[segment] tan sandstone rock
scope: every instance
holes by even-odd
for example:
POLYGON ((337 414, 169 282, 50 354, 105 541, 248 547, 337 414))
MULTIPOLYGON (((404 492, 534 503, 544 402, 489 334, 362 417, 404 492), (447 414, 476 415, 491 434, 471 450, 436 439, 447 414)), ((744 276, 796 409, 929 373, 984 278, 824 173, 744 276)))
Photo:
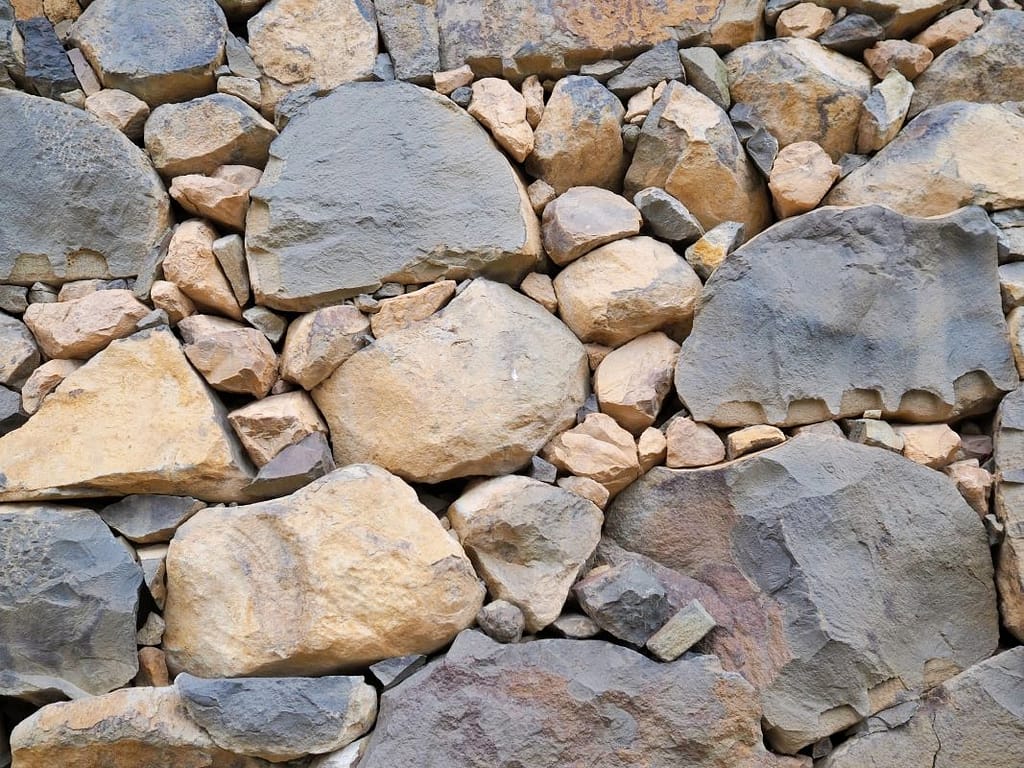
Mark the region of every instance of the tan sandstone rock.
POLYGON ((879 79, 884 79, 889 72, 896 71, 911 82, 926 70, 934 58, 934 54, 925 46, 904 40, 882 40, 864 52, 864 60, 879 79))
POLYGON ((444 306, 455 295, 456 284, 455 280, 443 280, 407 294, 382 301, 378 312, 371 316, 370 322, 373 335, 378 338, 395 331, 400 330, 429 317, 444 306))
POLYGON ((603 511, 610 499, 610 493, 605 486, 588 477, 569 476, 558 479, 556 484, 560 487, 573 493, 591 502, 603 511))
POLYGON ((159 280, 154 282, 150 290, 150 298, 155 308, 164 310, 171 325, 175 325, 182 319, 196 313, 195 303, 175 284, 164 280, 159 280))
POLYGON ((542 119, 545 107, 545 95, 543 85, 537 75, 531 75, 522 82, 521 92, 526 104, 526 117, 529 124, 532 128, 536 128, 542 119))
POLYGON ((936 469, 944 467, 954 461, 961 444, 960 436, 946 424, 916 425, 895 425, 894 429, 904 440, 903 455, 913 461, 936 469))
POLYGON ((172 235, 163 267, 165 277, 189 297, 199 309, 224 315, 237 320, 242 320, 242 313, 231 287, 219 266, 212 247, 217 237, 217 232, 206 222, 194 219, 179 224, 172 235))
POLYGON ((285 448, 301 440, 314 432, 327 433, 327 428, 309 395, 300 390, 264 398, 228 413, 228 420, 255 465, 261 467, 266 464, 285 448))
POLYGON ((827 153, 817 144, 810 140, 787 145, 779 153, 772 168, 769 183, 775 209, 780 218, 796 215, 811 210, 820 203, 840 174, 840 167, 832 162, 827 153))
POLYGON ((761 450, 775 446, 785 442, 786 436, 779 428, 771 425, 754 425, 729 433, 726 437, 726 456, 731 460, 752 452, 761 450))
POLYGON ((284 379, 298 384, 308 390, 318 385, 326 378, 343 362, 367 343, 370 321, 352 305, 340 305, 326 308, 302 315, 291 323, 286 337, 281 360, 281 374, 284 379))
POLYGON ((471 85, 473 83, 474 75, 473 71, 469 65, 463 65, 451 70, 439 71, 432 74, 435 90, 445 95, 449 95, 458 88, 471 85))
POLYGON ((169 189, 171 197, 188 212, 198 216, 207 218, 234 231, 244 231, 246 214, 249 206, 249 189, 227 180, 195 174, 188 174, 173 178, 169 189))
POLYGON ((913 43, 927 47, 936 56, 970 36, 982 26, 982 19, 969 8, 963 8, 948 15, 938 20, 912 39, 913 43))
POLYGON ((226 319, 208 315, 193 315, 180 321, 178 327, 184 342, 184 351, 189 360, 213 388, 222 391, 264 397, 277 379, 277 356, 265 335, 257 330, 226 319))
POLYGON ((88 96, 85 101, 85 109, 101 120, 115 127, 135 142, 142 138, 145 123, 150 114, 150 108, 145 102, 130 93, 116 89, 105 89, 88 96))
POLYGON ((640 213, 636 207, 621 196, 599 187, 582 186, 569 189, 544 208, 542 219, 542 232, 544 247, 551 260, 560 265, 565 265, 601 245, 639 233, 642 222, 640 213))
POLYGON ((613 496, 631 483, 641 474, 635 440, 608 415, 601 413, 592 413, 578 426, 560 434, 544 447, 541 456, 563 471, 599 482, 613 496))
POLYGON ((905 121, 914 91, 913 87, 904 76, 894 69, 886 75, 881 83, 874 86, 871 93, 865 103, 858 129, 857 152, 864 154, 879 150, 896 138, 905 121))
POLYGON ((665 434, 660 430, 654 427, 647 427, 640 435, 637 441, 637 452, 642 474, 654 467, 664 463, 667 455, 667 440, 665 434))
POLYGON ((484 78, 472 84, 473 97, 467 111, 487 128, 500 146, 504 148, 517 162, 523 162, 533 149, 534 141, 533 129, 527 120, 526 102, 522 95, 508 82, 499 78, 484 78))
POLYGON ((553 313, 557 311, 557 298, 555 294, 552 279, 546 274, 533 272, 527 275, 520 285, 520 290, 527 296, 543 306, 548 311, 553 313))
POLYGON ((51 358, 87 359, 104 348, 112 341, 129 335, 135 331, 138 321, 149 313, 150 309, 137 300, 129 290, 118 289, 97 291, 76 300, 30 304, 24 315, 24 322, 32 332, 44 353, 51 358))
POLYGON ((55 359, 46 362, 33 371, 21 389, 22 409, 30 416, 36 413, 42 403, 65 378, 83 365, 83 361, 55 359))
POLYGON ((672 385, 676 361, 679 353, 679 345, 662 332, 653 332, 636 338, 609 353, 598 366, 594 378, 594 388, 602 412, 611 416, 625 429, 637 436, 653 424, 672 385))
POLYGON ((987 470, 979 466, 977 458, 955 462, 943 468, 948 477, 952 480, 963 497, 978 514, 982 518, 989 514, 989 500, 993 482, 992 474, 987 470))
POLYGON ((672 468, 702 467, 718 463, 726 458, 726 449, 722 440, 710 426, 696 422, 686 416, 671 419, 666 430, 667 449, 666 466, 672 468))
POLYGON ((784 10, 778 17, 775 29, 777 37, 797 37, 813 39, 822 34, 834 21, 834 13, 811 2, 803 2, 784 10))

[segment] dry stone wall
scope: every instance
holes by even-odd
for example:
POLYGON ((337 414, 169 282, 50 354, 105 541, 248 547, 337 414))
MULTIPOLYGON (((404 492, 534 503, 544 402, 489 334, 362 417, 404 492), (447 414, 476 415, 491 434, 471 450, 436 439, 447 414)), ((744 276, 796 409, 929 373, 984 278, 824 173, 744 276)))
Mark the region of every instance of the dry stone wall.
POLYGON ((1024 760, 1024 11, 1019 0, 664 0, 0 0, 0 768, 548 768, 584 765, 606 768, 1020 768, 1024 760))

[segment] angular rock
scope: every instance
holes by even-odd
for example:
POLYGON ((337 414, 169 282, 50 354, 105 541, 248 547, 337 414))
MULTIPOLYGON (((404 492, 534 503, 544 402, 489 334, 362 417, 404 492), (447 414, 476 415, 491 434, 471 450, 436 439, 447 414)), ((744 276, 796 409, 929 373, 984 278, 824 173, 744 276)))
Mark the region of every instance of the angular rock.
POLYGON ((0 386, 0 435, 6 434, 23 425, 30 413, 22 408, 22 396, 16 391, 0 386))
MULTIPOLYGON (((746 142, 745 149, 759 172, 766 178, 770 178, 771 171, 779 153, 779 142, 765 127, 760 126, 746 142)), ((799 145, 805 142, 798 142, 799 145)))
POLYGON ((374 337, 379 338, 387 334, 410 326, 415 323, 426 319, 439 310, 455 295, 456 283, 452 280, 443 280, 407 294, 382 301, 378 312, 371 316, 371 327, 374 337))
POLYGON ((685 74, 685 81, 711 100, 722 109, 727 111, 731 105, 731 96, 729 91, 728 72, 722 60, 714 48, 706 47, 681 48, 678 52, 685 74))
MULTIPOLYGON (((214 240, 211 248, 218 264, 228 281, 235 299, 239 306, 243 306, 248 302, 250 293, 250 284, 243 240, 239 235, 228 235, 214 240)), ((225 166, 214 173, 218 173, 229 166, 225 166)), ((243 166, 233 166, 239 169, 243 166)), ((251 186, 246 185, 251 191, 251 186)))
POLYGON ((663 333, 653 332, 636 338, 609 353, 597 367, 594 377, 594 388, 602 412, 612 416, 623 428, 637 435, 654 423, 666 398, 671 390, 679 345, 663 333))
POLYGON ((591 502, 600 509, 604 510, 610 498, 610 494, 607 488, 596 481, 588 477, 569 476, 558 479, 556 485, 591 502))
POLYGON ((637 192, 633 198, 633 203, 640 211, 644 225, 648 227, 653 235, 659 239, 675 243, 689 243, 699 239, 705 232, 700 223, 687 208, 684 204, 664 190, 657 187, 648 187, 637 192))
POLYGON ((536 75, 531 75, 525 79, 521 86, 521 92, 526 105, 526 119, 531 128, 536 128, 542 119, 545 106, 545 88, 536 75))
POLYGON ((459 89, 472 85, 474 78, 473 70, 467 65, 462 66, 451 70, 443 71, 434 71, 432 74, 432 80, 435 88, 438 92, 449 96, 459 89))
POLYGON ((764 423, 789 427, 840 417, 859 417, 865 410, 882 409, 883 417, 912 422, 938 422, 988 410, 997 399, 1016 384, 997 289, 994 231, 981 209, 965 209, 940 219, 914 219, 877 206, 843 209, 826 208, 780 223, 731 255, 707 282, 693 332, 683 344, 675 382, 679 397, 695 419, 723 427, 764 423), (857 334, 849 334, 849 318, 858 317, 857 334), (809 290, 802 298, 796 282, 809 290))
POLYGON ((343 362, 367 343, 370 323, 366 316, 350 305, 340 305, 319 310, 301 316, 291 323, 286 337, 281 360, 281 374, 284 379, 298 384, 309 391, 323 381, 343 362))
POLYGON ((241 309, 232 288, 220 268, 213 249, 218 237, 216 231, 205 221, 192 219, 184 222, 176 227, 170 240, 166 256, 163 262, 163 270, 167 280, 173 283, 200 309, 215 312, 238 320, 242 319, 241 309))
POLYGON ((533 129, 527 121, 526 103, 522 95, 507 81, 497 78, 484 78, 472 84, 473 97, 467 111, 487 128, 500 146, 506 150, 516 162, 523 162, 532 151, 534 144, 533 129))
POLYGON ((902 127, 907 115, 914 89, 903 75, 893 70, 884 77, 883 81, 873 87, 870 95, 865 102, 858 129, 857 152, 865 154, 881 149, 895 138, 902 127))
POLYGON ((202 508, 206 507, 205 502, 186 496, 151 495, 131 495, 100 510, 99 514, 105 523, 133 542, 147 544, 170 541, 176 529, 202 508))
POLYGON ((5 619, 0 625, 0 695, 26 698, 36 704, 85 694, 100 694, 127 684, 137 671, 135 632, 141 571, 98 516, 88 509, 49 505, 9 504, 0 506, 0 567, 5 575, 0 587, 0 609, 5 619), (40 689, 43 680, 50 691, 40 689))
POLYGON ((952 480, 963 497, 982 518, 989 514, 989 499, 993 481, 991 473, 978 465, 978 459, 971 459, 962 461, 957 461, 943 468, 948 477, 952 480))
POLYGON ((674 614, 664 587, 659 581, 637 564, 631 562, 618 566, 597 568, 574 586, 573 591, 584 612, 602 629, 617 638, 637 647, 643 647, 647 642, 674 614))
POLYGON ((411 654, 405 656, 386 659, 370 666, 370 672, 385 689, 391 688, 398 684, 423 667, 428 659, 424 654, 411 654))
POLYGON ((525 629, 525 619, 523 611, 512 603, 502 600, 496 600, 482 607, 477 614, 476 621, 479 627, 487 636, 500 643, 519 643, 525 629))
POLYGON ((853 58, 858 57, 866 48, 870 47, 884 37, 885 32, 881 25, 870 16, 865 14, 853 13, 845 16, 833 24, 817 37, 817 41, 823 46, 842 53, 853 58))
POLYGON ((194 215, 210 219, 214 223, 235 231, 244 231, 245 219, 249 205, 249 189, 224 179, 214 178, 196 174, 188 174, 173 178, 170 188, 171 197, 188 212, 194 215))
POLYGON ((520 285, 520 291, 541 305, 550 312, 555 313, 558 305, 551 278, 544 274, 535 272, 526 276, 520 285))
POLYGON ((222 406, 187 361, 171 331, 154 329, 115 342, 67 377, 25 425, 0 439, 0 473, 4 474, 0 501, 94 497, 143 493, 190 495, 209 501, 237 501, 251 478, 251 468, 233 437, 222 406))
POLYGON ((599 482, 613 496, 634 481, 640 474, 639 462, 635 443, 631 435, 619 426, 611 417, 601 413, 592 413, 579 425, 558 435, 545 446, 541 454, 543 458, 565 472, 599 482))
POLYGON ((999 266, 999 273, 1000 289, 1002 300, 1003 310, 1008 313, 1013 309, 1019 306, 1024 306, 1024 262, 1016 262, 999 266))
POLYGON ((311 104, 302 115, 293 119, 274 147, 264 180, 253 190, 245 241, 256 302, 278 310, 307 311, 379 288, 383 282, 420 283, 446 277, 459 279, 479 274, 514 282, 533 269, 540 253, 539 227, 519 177, 479 124, 443 96, 411 85, 393 82, 345 85, 311 104), (415 164, 395 163, 395 157, 416 157, 415 164), (293 222, 306 221, 297 232, 293 222))
POLYGON ((1020 483, 1024 460, 1024 389, 1019 388, 1004 398, 998 410, 994 430, 994 461, 996 473, 994 500, 995 515, 1004 528, 1004 537, 998 548, 996 572, 1002 621, 1007 630, 1018 639, 1024 638, 1024 510, 1024 484, 1020 483))
POLYGON ((888 422, 877 419, 854 419, 847 422, 848 438, 853 442, 869 446, 883 448, 899 453, 903 452, 904 444, 904 439, 888 422))
POLYGON ((217 79, 217 92, 236 97, 240 99, 258 111, 262 106, 262 99, 260 83, 256 79, 222 76, 217 79))
POLYGON ((171 668, 202 676, 275 675, 314 675, 363 666, 386 658, 436 650, 473 621, 484 592, 462 550, 429 510, 419 504, 413 490, 388 472, 369 465, 352 465, 332 472, 289 497, 250 506, 200 511, 175 534, 167 559, 168 594, 164 616, 167 623, 164 645, 171 668))
POLYGON ((17 27, 22 39, 25 68, 23 77, 26 87, 40 96, 52 99, 60 99, 62 95, 78 89, 79 83, 70 61, 49 20, 44 17, 36 17, 18 21, 17 27))
POLYGON ((944 17, 935 22, 915 37, 912 42, 929 48, 935 56, 956 45, 967 38, 982 26, 982 19, 969 8, 963 8, 944 17))
POLYGON ((134 681, 135 687, 165 687, 171 685, 164 652, 157 647, 144 647, 139 649, 138 657, 139 661, 139 670, 134 681))
POLYGON ((117 129, 133 141, 138 141, 143 138, 144 125, 150 114, 150 108, 144 101, 125 91, 114 89, 105 89, 86 97, 85 108, 101 120, 117 129))
POLYGON ((383 41, 383 46, 391 55, 394 61, 395 77, 400 80, 423 81, 429 82, 431 75, 441 69, 439 54, 440 43, 435 11, 436 1, 414 2, 407 0, 373 0, 377 21, 383 41))
POLYGON ((637 449, 641 472, 644 473, 654 466, 664 463, 667 455, 667 439, 662 431, 653 427, 648 427, 641 434, 637 441, 637 449))
POLYGON ((913 81, 929 67, 934 57, 932 53, 927 47, 904 40, 882 40, 863 53, 865 62, 879 79, 884 79, 891 71, 898 71, 907 81, 913 81))
POLYGON ((945 478, 891 453, 827 437, 801 435, 772 450, 705 470, 653 469, 616 499, 607 516, 605 534, 624 546, 713 587, 712 596, 700 598, 721 625, 708 645, 728 669, 738 669, 760 688, 768 741, 778 750, 791 753, 897 702, 904 692, 919 692, 987 657, 996 646, 998 634, 986 533, 979 519, 945 478), (705 599, 721 602, 721 611, 705 599))
POLYGON ((277 379, 277 357, 267 338, 259 331, 229 320, 209 315, 193 315, 181 320, 178 325, 184 344, 185 355, 211 386, 219 391, 250 395, 259 398, 266 396, 277 379))
POLYGON ((867 14, 878 20, 884 28, 888 38, 904 37, 917 31, 945 10, 956 4, 954 0, 814 0, 819 4, 837 11, 841 8, 846 8, 850 13, 867 14))
POLYGON ((726 258, 730 254, 746 239, 746 233, 744 225, 739 222, 723 222, 705 233, 694 243, 685 250, 685 256, 686 260, 702 280, 707 280, 726 258))
POLYGON ((939 469, 951 463, 955 458, 961 446, 960 436, 944 423, 933 425, 896 425, 895 432, 904 440, 903 455, 912 461, 935 469, 939 469))
POLYGON ((818 205, 840 175, 840 167, 832 162, 827 153, 817 144, 810 140, 787 145, 778 154, 771 169, 769 184, 775 210, 779 217, 783 218, 807 212, 818 205))
POLYGON ((834 22, 834 15, 831 10, 822 7, 812 2, 802 2, 791 6, 780 13, 776 22, 775 29, 777 37, 796 37, 814 39, 820 36, 834 22))
POLYGON ((623 71, 609 79, 607 83, 608 89, 621 99, 628 97, 648 87, 652 87, 663 81, 672 80, 679 80, 684 77, 679 52, 679 46, 675 41, 670 40, 655 46, 636 57, 623 71))
POLYGON ((553 280, 562 319, 583 342, 596 342, 616 347, 647 332, 689 322, 701 291, 701 282, 690 266, 669 246, 647 237, 633 237, 602 246, 570 264, 553 280))
POLYGON ((599 540, 603 515, 593 504, 563 489, 522 476, 511 475, 486 481, 473 487, 457 499, 448 510, 448 518, 461 543, 494 598, 512 603, 524 612, 526 631, 532 633, 541 630, 557 618, 572 586, 596 548, 599 540))
POLYGON ((545 250, 555 264, 565 265, 601 245, 640 233, 641 217, 636 207, 620 196, 599 187, 582 186, 571 188, 545 207, 542 219, 542 231, 545 250))
POLYGON ((647 640, 646 647, 657 658, 662 661, 672 661, 676 659, 698 642, 717 625, 698 600, 693 600, 683 609, 674 615, 653 635, 647 640))
POLYGON ((326 434, 317 430, 297 442, 284 448, 273 458, 260 468, 256 478, 248 489, 254 495, 260 497, 277 497, 292 493, 334 470, 336 466, 326 434))
POLYGON ((782 146, 802 141, 816 141, 836 162, 843 153, 853 152, 862 103, 869 94, 872 82, 870 71, 862 65, 811 40, 796 38, 783 38, 774 40, 749 44, 725 57, 733 101, 752 107, 782 146))
POLYGON ((667 446, 666 466, 673 468, 703 467, 724 461, 726 456, 725 444, 712 428, 704 424, 700 424, 687 417, 674 418, 669 422, 665 433, 667 446))
POLYGON ((785 442, 786 438, 785 434, 776 427, 768 425, 755 425, 738 430, 727 435, 725 443, 727 458, 731 460, 752 452, 766 449, 785 442))
POLYGON ((171 325, 175 325, 182 319, 196 313, 196 308, 192 300, 173 283, 160 280, 154 282, 150 291, 150 298, 155 307, 165 312, 171 325))
POLYGON ((69 41, 82 51, 106 88, 118 89, 132 94, 153 107, 169 102, 183 101, 205 95, 215 89, 214 72, 224 62, 224 44, 227 27, 223 13, 214 0, 180 0, 172 9, 162 0, 94 0, 75 23, 69 41))
POLYGON ((0 217, 5 223, 0 235, 0 280, 25 285, 40 281, 54 283, 87 278, 127 277, 137 275, 148 252, 157 244, 170 224, 169 198, 144 154, 123 135, 71 106, 0 88, 0 156, 6 158, 4 171, 0 176, 0 217))
POLYGON ((111 341, 133 334, 138 321, 149 313, 149 308, 140 302, 127 290, 100 290, 75 300, 33 304, 28 307, 24 315, 25 323, 33 333, 41 348, 48 358, 87 359, 106 347, 111 341))
POLYGON ((360 677, 329 676, 316 678, 288 677, 225 679, 207 680, 184 673, 175 678, 175 686, 190 718, 206 732, 217 747, 236 754, 262 758, 276 763, 312 754, 321 754, 338 750, 364 734, 371 728, 377 712, 377 692, 360 677))
POLYGON ((327 428, 308 394, 300 390, 272 396, 251 403, 229 413, 228 419, 253 462, 258 467, 264 466, 285 448, 300 441, 314 432, 326 433, 327 428))
POLYGON ((40 364, 40 352, 33 334, 26 325, 15 318, 0 312, 0 384, 19 391, 40 364))
POLYGON ((340 465, 360 461, 374 462, 409 480, 432 483, 463 476, 504 474, 524 467, 547 441, 570 425, 587 394, 588 376, 585 351, 568 329, 537 304, 502 284, 476 279, 441 312, 413 326, 393 333, 353 355, 311 393, 330 427, 335 459, 340 465))
POLYGON ((768 199, 762 180, 752 166, 725 112, 708 98, 693 88, 677 82, 671 82, 644 123, 633 159, 625 178, 625 193, 629 198, 645 187, 660 187, 684 204, 706 230, 726 220, 743 221, 750 236, 765 228, 771 221, 768 199))

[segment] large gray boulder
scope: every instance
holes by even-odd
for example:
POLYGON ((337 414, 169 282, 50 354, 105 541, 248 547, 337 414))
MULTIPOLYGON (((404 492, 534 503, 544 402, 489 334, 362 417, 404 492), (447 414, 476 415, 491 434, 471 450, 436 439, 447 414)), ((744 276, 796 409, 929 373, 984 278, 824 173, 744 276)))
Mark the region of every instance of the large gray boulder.
POLYGON ((375 290, 386 281, 421 283, 444 277, 462 278, 480 274, 509 282, 520 278, 536 264, 540 251, 539 225, 518 175, 479 124, 450 101, 436 93, 404 83, 351 83, 310 104, 304 113, 293 119, 273 145, 262 182, 253 190, 246 231, 246 249, 254 291, 259 302, 280 309, 306 311, 339 302, 343 298, 375 290))
POLYGON ((0 88, 0 155, 4 160, 0 180, 0 281, 28 285, 40 280, 51 284, 77 279, 127 277, 137 275, 146 256, 171 224, 169 200, 165 188, 143 152, 118 131, 81 110, 52 100, 0 88))
POLYGON ((995 230, 980 208, 964 209, 940 219, 911 218, 875 205, 845 210, 825 208, 781 222, 730 255, 706 283, 692 333, 683 344, 676 373, 676 391, 695 419, 723 426, 769 423, 784 427, 861 414, 864 410, 881 409, 888 417, 915 422, 945 421, 988 410, 1018 382, 999 297, 995 230))
POLYGON ((897 702, 898 697, 930 687, 992 654, 999 638, 991 560, 983 523, 944 476, 883 449, 870 448, 833 438, 804 434, 772 449, 708 469, 678 470, 656 467, 618 496, 607 512, 605 533, 626 549, 638 552, 714 588, 720 598, 738 609, 730 616, 706 602, 721 628, 712 631, 710 649, 722 655, 724 667, 744 672, 760 689, 768 740, 779 751, 794 752, 897 702), (740 654, 714 639, 721 633, 760 640, 732 645, 740 654))
POLYGON ((101 694, 127 684, 137 671, 135 630, 142 571, 97 515, 86 509, 48 505, 0 504, 0 644, 0 696, 21 697, 38 704, 57 699, 101 694))

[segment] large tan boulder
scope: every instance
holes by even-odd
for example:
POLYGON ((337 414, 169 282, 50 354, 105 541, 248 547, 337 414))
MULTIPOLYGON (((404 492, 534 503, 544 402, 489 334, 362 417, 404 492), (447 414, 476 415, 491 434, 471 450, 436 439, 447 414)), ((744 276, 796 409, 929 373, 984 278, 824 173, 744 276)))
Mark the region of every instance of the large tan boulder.
POLYGON ((137 300, 130 291, 118 289, 97 291, 71 301, 30 304, 23 318, 48 358, 86 359, 107 346, 114 339, 122 338, 134 332, 138 322, 149 313, 150 309, 137 300))
POLYGON ((374 462, 409 480, 432 483, 463 476, 504 474, 521 468, 554 435, 571 425, 588 389, 588 367, 584 348, 568 329, 542 307, 506 285, 477 279, 438 314, 404 329, 394 331, 351 356, 312 393, 330 428, 335 458, 339 465, 357 462, 374 462))
POLYGON ((365 666, 382 659, 436 650, 473 622, 484 591, 459 543, 443 529, 435 516, 419 503, 413 489, 383 469, 368 465, 353 465, 335 471, 287 497, 248 506, 201 510, 178 530, 168 552, 164 645, 172 671, 187 671, 202 677, 254 675, 316 675, 365 666))
POLYGON ((190 495, 209 501, 230 501, 245 498, 241 490, 251 482, 251 467, 232 434, 222 405, 187 361, 177 340, 169 330, 151 330, 114 342, 81 367, 69 374, 24 426, 0 438, 0 472, 4 476, 0 501, 112 496, 139 493, 190 495))

